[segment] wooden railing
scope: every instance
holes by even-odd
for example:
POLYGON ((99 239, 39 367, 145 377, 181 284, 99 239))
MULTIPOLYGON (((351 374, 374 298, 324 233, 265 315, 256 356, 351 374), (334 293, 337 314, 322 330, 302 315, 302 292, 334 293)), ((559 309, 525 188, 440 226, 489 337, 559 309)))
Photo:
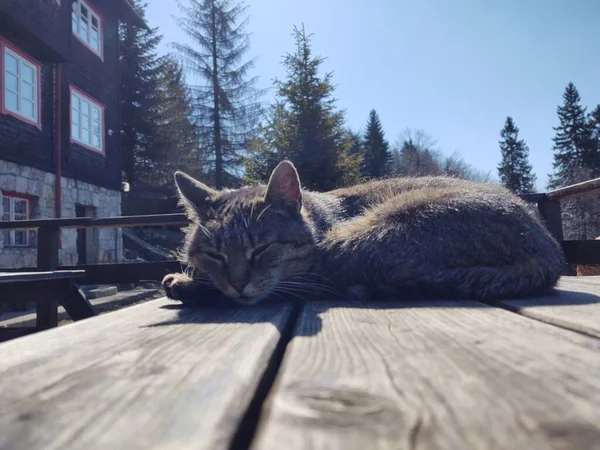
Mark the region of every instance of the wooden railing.
MULTIPOLYGON (((78 228, 111 228, 165 226, 183 227, 189 225, 189 219, 183 214, 160 214, 162 215, 127 216, 104 218, 78 218, 46 219, 4 222, 0 222, 0 231, 38 229, 37 271, 57 270, 59 263, 59 238, 61 229, 78 228)), ((600 178, 544 193, 524 194, 520 196, 525 202, 536 203, 544 224, 554 237, 561 243, 568 262, 580 264, 600 264, 600 240, 588 240, 582 241, 564 240, 561 213, 561 200, 582 197, 600 193, 600 178)), ((176 261, 61 266, 64 270, 84 269, 87 277, 78 281, 82 284, 108 284, 135 283, 143 281, 160 281, 166 273, 181 271, 181 264, 176 261)), ((0 269, 5 272, 23 270, 19 269, 0 269)))

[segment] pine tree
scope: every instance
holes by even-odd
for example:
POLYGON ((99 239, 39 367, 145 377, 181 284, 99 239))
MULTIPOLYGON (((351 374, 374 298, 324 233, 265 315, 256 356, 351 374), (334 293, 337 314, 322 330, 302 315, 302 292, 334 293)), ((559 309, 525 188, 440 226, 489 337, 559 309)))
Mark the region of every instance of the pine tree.
POLYGON ((586 117, 586 108, 580 104, 581 99, 577 89, 571 81, 567 86, 563 95, 563 104, 557 108, 560 125, 554 128, 556 134, 553 140, 554 161, 553 165, 554 171, 550 178, 549 187, 556 188, 585 180, 593 177, 593 173, 598 169, 597 152, 592 137, 591 128, 586 117))
POLYGON ((197 128, 192 121, 192 104, 189 91, 185 85, 182 69, 175 60, 168 58, 164 62, 160 74, 160 85, 157 95, 159 102, 157 110, 157 117, 160 118, 156 125, 157 130, 156 139, 156 151, 153 156, 153 160, 149 162, 146 176, 148 181, 156 185, 172 186, 173 174, 178 169, 197 177, 202 177, 202 162, 203 156, 202 149, 199 145, 197 128))
POLYGON ((389 144, 385 138, 384 132, 377 112, 373 108, 370 112, 364 139, 364 150, 363 173, 367 178, 381 178, 388 174, 390 167, 391 154, 389 150, 389 144))
POLYGON ((536 177, 532 172, 532 167, 528 162, 529 149, 526 143, 523 139, 519 139, 519 130, 514 123, 513 119, 509 116, 506 120, 504 127, 501 132, 501 136, 502 140, 499 142, 502 156, 502 159, 498 167, 498 174, 503 185, 512 191, 517 194, 530 193, 534 191, 536 177))
POLYGON ((590 115, 589 120, 589 124, 591 131, 591 135, 593 142, 595 146, 595 156, 595 169, 594 177, 600 176, 600 104, 595 108, 590 115))
MULTIPOLYGON (((121 88, 121 99, 123 174, 125 179, 131 183, 135 183, 146 162, 154 158, 152 154, 156 148, 154 140, 156 133, 156 115, 158 104, 157 94, 160 82, 160 73, 163 61, 157 54, 157 47, 162 38, 155 29, 148 30, 124 23, 119 29, 121 88)), ((144 1, 136 0, 135 7, 143 17, 147 5, 144 1)))
POLYGON ((257 77, 250 77, 249 73, 254 65, 254 59, 245 60, 249 47, 249 36, 245 30, 248 23, 247 8, 240 0, 191 0, 185 4, 179 3, 183 16, 178 21, 179 26, 193 40, 193 45, 178 43, 172 44, 185 61, 185 66, 190 72, 197 83, 190 87, 194 103, 194 119, 199 129, 201 141, 207 149, 206 169, 218 189, 232 184, 242 167, 243 154, 251 137, 260 112, 259 98, 261 93, 256 87, 257 77))
POLYGON ((260 174, 266 171, 260 166, 265 161, 288 158, 294 162, 298 170, 304 186, 309 189, 322 191, 331 189, 354 182, 360 178, 360 170, 361 154, 349 154, 354 143, 344 126, 345 118, 344 112, 336 109, 336 101, 333 97, 335 87, 332 82, 332 74, 328 73, 321 77, 318 72, 324 60, 321 56, 313 56, 309 37, 304 30, 294 27, 295 51, 286 55, 283 63, 288 76, 283 80, 275 80, 276 102, 270 109, 267 123, 256 140, 246 166, 252 174, 259 174, 258 181, 267 181, 260 174))

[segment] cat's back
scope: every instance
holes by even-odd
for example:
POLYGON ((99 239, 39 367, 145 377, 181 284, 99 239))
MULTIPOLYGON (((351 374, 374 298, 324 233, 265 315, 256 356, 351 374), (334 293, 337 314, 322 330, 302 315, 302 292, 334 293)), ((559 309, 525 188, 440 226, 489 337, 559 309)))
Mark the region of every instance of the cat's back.
POLYGON ((411 193, 418 193, 426 203, 429 195, 431 202, 447 193, 470 195, 496 194, 507 198, 512 196, 503 186, 487 183, 477 182, 446 176, 424 176, 422 177, 402 177, 371 181, 332 191, 329 193, 340 199, 345 210, 351 215, 356 215, 366 208, 382 203, 391 198, 402 194, 411 195, 411 193))

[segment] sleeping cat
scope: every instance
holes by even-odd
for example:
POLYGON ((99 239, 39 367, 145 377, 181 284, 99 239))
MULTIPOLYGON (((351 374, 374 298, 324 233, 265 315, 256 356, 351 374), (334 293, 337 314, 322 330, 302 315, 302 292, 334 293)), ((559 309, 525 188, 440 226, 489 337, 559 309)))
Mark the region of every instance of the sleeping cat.
POLYGON ((267 186, 251 186, 235 190, 215 191, 180 171, 175 174, 175 182, 192 223, 182 254, 183 260, 197 274, 193 279, 184 274, 170 274, 164 278, 163 285, 169 297, 186 303, 196 300, 211 286, 238 304, 251 305, 269 297, 290 298, 336 293, 362 299, 385 296, 399 298, 478 299, 482 300, 539 295, 551 289, 557 282, 564 264, 564 256, 558 244, 522 201, 500 186, 446 177, 402 178, 374 181, 325 193, 303 191, 294 164, 284 160, 274 169, 267 186))

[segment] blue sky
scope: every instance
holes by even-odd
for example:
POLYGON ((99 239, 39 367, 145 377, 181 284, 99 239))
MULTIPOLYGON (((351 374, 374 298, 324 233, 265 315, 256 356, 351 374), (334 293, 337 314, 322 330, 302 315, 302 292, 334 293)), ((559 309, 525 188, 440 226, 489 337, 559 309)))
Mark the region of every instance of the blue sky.
MULTIPOLYGON (((293 50, 292 27, 303 23, 308 33, 313 33, 313 52, 327 58, 322 69, 333 72, 339 107, 346 110, 348 126, 356 130, 363 128, 372 107, 378 111, 388 138, 392 143, 405 127, 421 128, 437 139, 439 149, 448 155, 457 149, 469 163, 496 176, 496 167, 500 158, 498 143, 500 131, 507 115, 512 115, 530 149, 530 158, 538 178, 538 190, 544 190, 552 162, 552 127, 558 124, 556 108, 569 81, 574 81, 589 111, 600 102, 600 1, 596 0, 370 0, 248 0, 252 38, 251 56, 256 56, 256 74, 260 76, 261 87, 271 86, 271 79, 285 75, 281 63, 284 54, 293 50)), ((147 16, 150 25, 159 27, 164 37, 160 52, 170 52, 169 43, 189 39, 178 29, 174 17, 180 14, 173 0, 150 0, 147 16)))

